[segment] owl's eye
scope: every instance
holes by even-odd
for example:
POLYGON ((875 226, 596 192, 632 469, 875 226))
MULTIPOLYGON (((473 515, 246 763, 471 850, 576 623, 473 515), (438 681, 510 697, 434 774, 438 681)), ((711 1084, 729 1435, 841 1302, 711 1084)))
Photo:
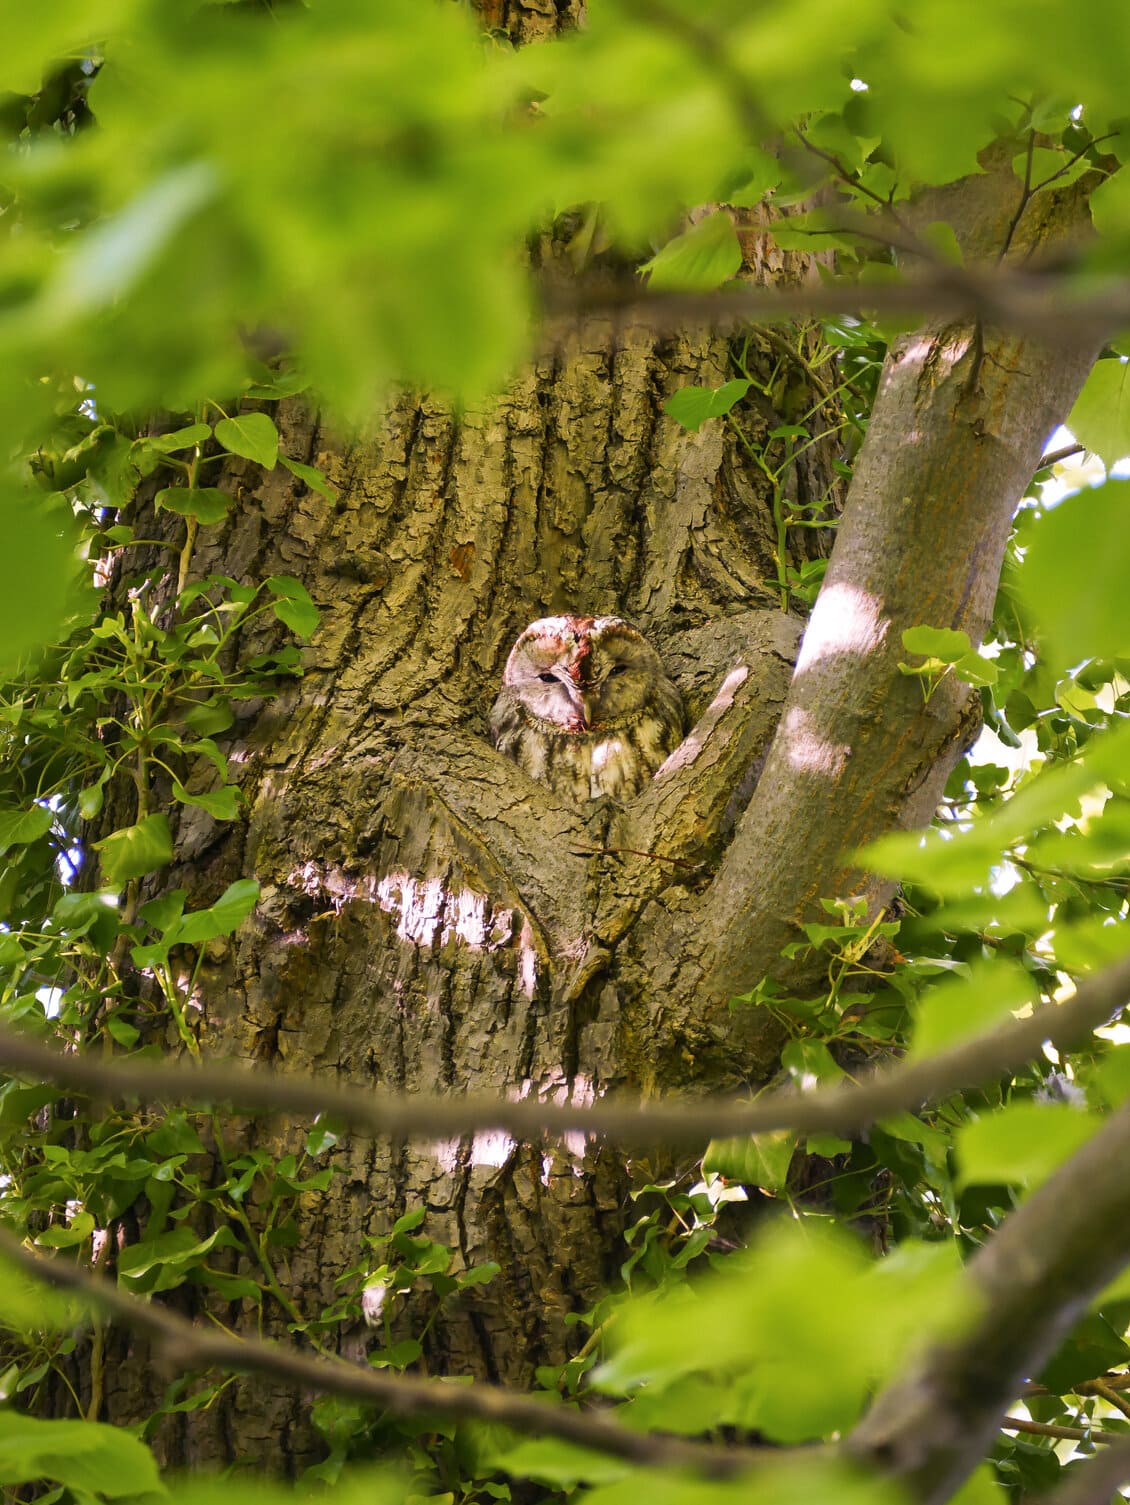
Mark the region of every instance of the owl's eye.
POLYGON ((545 683, 552 683, 556 680, 557 676, 550 672, 545 672, 538 675, 539 680, 545 683))
POLYGON ((623 663, 616 663, 608 670, 607 677, 611 677, 625 671, 628 666, 623 663))

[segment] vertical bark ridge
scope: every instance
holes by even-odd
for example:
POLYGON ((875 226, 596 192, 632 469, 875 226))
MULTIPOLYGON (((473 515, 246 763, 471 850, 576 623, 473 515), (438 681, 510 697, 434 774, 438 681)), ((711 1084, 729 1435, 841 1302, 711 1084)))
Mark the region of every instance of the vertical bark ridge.
MULTIPOLYGON (((486 718, 511 641, 530 619, 565 607, 627 614, 661 645, 694 644, 680 660, 689 681, 721 682, 734 645, 708 627, 774 599, 761 582, 775 567, 763 477, 720 424, 690 435, 662 413, 664 398, 687 382, 717 386, 729 376, 727 341, 703 334, 660 339, 640 328, 622 332, 610 350, 610 326, 597 319, 557 355, 537 360, 490 409, 455 418, 434 401, 401 393, 366 438, 342 441, 298 398, 277 409, 284 452, 322 467, 341 493, 334 504, 306 491, 281 469, 264 478, 241 464, 230 475, 246 488, 226 527, 202 535, 193 570, 296 574, 322 610, 322 626, 304 651, 305 675, 266 707, 244 706, 229 746, 250 807, 246 827, 218 831, 202 812, 181 821, 183 862, 172 875, 199 905, 246 871, 263 884, 255 920, 228 946, 214 945, 202 972, 206 1051, 401 1088, 585 1094, 644 1084, 627 999, 648 992, 649 959, 619 937, 592 951, 601 906, 634 883, 632 859, 587 855, 611 841, 611 814, 566 808, 486 747, 486 718), (207 863, 195 866, 183 843, 196 819, 207 863)), ((537 1365, 563 1361, 571 1338, 563 1316, 591 1304, 623 1258, 618 1234, 628 1213, 624 1158, 606 1144, 514 1145, 497 1135, 440 1144, 343 1141, 333 1155, 343 1172, 330 1195, 300 1199, 298 1243, 278 1255, 281 1278, 309 1314, 337 1298, 336 1278, 362 1256, 364 1235, 383 1232, 410 1206, 427 1208, 426 1230, 469 1262, 497 1259, 503 1274, 466 1294, 429 1331, 430 1369, 528 1384, 537 1365)), ((295 1470, 319 1454, 302 1398, 237 1381, 192 1430, 170 1420, 159 1446, 173 1464, 225 1459, 230 1435, 247 1456, 287 1428, 295 1470)), ((303 1127, 270 1123, 247 1129, 247 1141, 280 1154, 301 1147, 303 1127)), ((136 1382, 111 1378, 105 1415, 126 1420, 145 1410, 136 1382)), ((259 653, 283 638, 266 616, 245 633, 241 651, 259 653)), ((397 1320, 397 1331, 418 1331, 432 1310, 423 1292, 397 1320)), ((359 1327, 337 1337, 343 1351, 359 1354, 380 1341, 359 1327)), ((772 415, 751 405, 744 421, 764 433, 772 415)), ((268 1330, 285 1319, 268 1297, 268 1330)))

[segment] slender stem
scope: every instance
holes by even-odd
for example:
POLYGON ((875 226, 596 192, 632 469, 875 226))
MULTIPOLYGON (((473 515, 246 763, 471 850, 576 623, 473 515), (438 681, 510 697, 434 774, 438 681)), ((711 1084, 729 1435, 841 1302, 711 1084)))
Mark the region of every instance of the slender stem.
POLYGON ((1011 1417, 1000 1423, 1000 1430, 1017 1432, 1060 1439, 1101 1444, 1111 1444, 1125 1439, 1123 1434, 1105 1432, 1097 1428, 1074 1427, 1051 1423, 1042 1423, 1011 1417))

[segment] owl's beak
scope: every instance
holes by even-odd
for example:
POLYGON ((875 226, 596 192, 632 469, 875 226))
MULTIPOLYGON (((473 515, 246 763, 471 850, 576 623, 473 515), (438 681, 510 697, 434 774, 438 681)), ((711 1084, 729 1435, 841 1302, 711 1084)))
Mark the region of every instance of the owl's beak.
POLYGON ((565 682, 577 718, 583 730, 587 731, 591 729, 592 717, 592 709, 590 695, 581 685, 565 682))

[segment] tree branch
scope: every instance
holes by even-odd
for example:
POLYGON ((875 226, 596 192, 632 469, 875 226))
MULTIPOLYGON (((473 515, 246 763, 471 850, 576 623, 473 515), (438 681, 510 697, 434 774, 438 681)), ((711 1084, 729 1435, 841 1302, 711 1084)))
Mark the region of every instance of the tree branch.
MULTIPOLYGON (((815 974, 812 960, 784 973, 779 956, 822 897, 864 895, 873 915, 887 902, 892 886, 852 867, 845 855, 893 829, 925 826, 934 812, 950 769, 961 751, 962 714, 969 691, 957 681, 941 686, 926 705, 917 686, 899 672, 902 630, 920 624, 964 630, 978 644, 991 615, 1012 514, 1040 460, 1046 436, 1068 409, 1093 362, 1100 340, 1089 335, 1055 347, 1013 337, 977 338, 966 325, 924 327, 892 345, 822 590, 807 628, 786 708, 760 783, 706 899, 686 926, 720 939, 705 986, 711 1002, 706 1027, 717 1035, 720 1073, 726 1072, 726 1040, 736 1042, 729 1070, 743 1069, 738 1037, 728 1031, 727 1003, 770 973, 802 988, 815 974)), ((1070 190, 1032 204, 1015 256, 1034 242, 1069 245, 1085 224, 1086 194, 1070 190)), ((1000 185, 994 173, 955 187, 944 217, 957 226, 1000 185)), ((972 234, 994 241, 980 215, 972 234)))
POLYGON ((1044 1505, 1121 1505, 1118 1488, 1130 1480, 1130 1438, 1122 1437, 1091 1459, 1074 1468, 1066 1483, 1052 1495, 1045 1498, 1044 1505))
POLYGON ((1074 1427, 1055 1423, 1042 1423, 1020 1418, 1009 1417, 1000 1423, 1000 1430, 1059 1439, 1109 1445, 1120 1440, 1122 1434, 1109 1433, 1097 1428, 1074 1427))
POLYGON ((1020 1391, 1024 1377, 1040 1369, 1090 1303, 1130 1260, 1130 1184, 1125 1173, 1130 1150, 1130 1102, 1111 1117, 1104 1127, 1007 1219, 967 1266, 966 1275, 978 1299, 980 1316, 960 1339, 923 1354, 880 1395, 849 1441, 854 1453, 897 1473, 922 1505, 943 1505, 975 1467, 1002 1423, 1001 1414, 1020 1391))
POLYGON ((611 317, 664 332, 697 325, 723 329, 751 323, 784 323, 806 318, 833 318, 846 315, 880 318, 914 317, 981 321, 984 325, 1052 343, 1083 344, 1100 348, 1112 329, 1130 325, 1130 278, 1109 279, 1095 292, 1091 282, 1080 292, 1063 273, 1020 271, 985 272, 954 267, 942 275, 928 273, 885 284, 822 283, 782 290, 753 287, 730 287, 707 294, 652 292, 636 281, 576 291, 546 290, 543 297, 546 344, 558 343, 562 334, 554 326, 592 316, 611 317))
POLYGON ((46 1259, 30 1253, 6 1228, 0 1226, 0 1256, 36 1279, 76 1293, 83 1301, 102 1307, 124 1325, 151 1338, 178 1369, 204 1370, 210 1368, 263 1374, 300 1388, 368 1402, 399 1415, 433 1414, 444 1418, 498 1423, 520 1432, 553 1437, 645 1466, 688 1469, 713 1478, 730 1477, 780 1455, 776 1452, 681 1441, 671 1437, 633 1431, 605 1418, 567 1406, 555 1406, 481 1382, 467 1385, 387 1373, 340 1359, 313 1358, 293 1346, 230 1336, 215 1328, 199 1326, 153 1302, 139 1300, 61 1258, 46 1259))
POLYGON ((750 1135, 786 1128, 808 1133, 854 1133, 895 1113, 916 1108, 1014 1069, 1036 1056, 1046 1041, 1064 1049, 1109 1020, 1130 997, 1130 957, 1083 981, 1069 1002, 1049 1006, 923 1060, 897 1066, 859 1082, 809 1093, 778 1092, 751 1103, 727 1097, 704 1098, 693 1103, 626 1105, 605 1101, 592 1105, 535 1100, 507 1101, 475 1093, 465 1096, 383 1093, 305 1076, 276 1074, 226 1063, 113 1059, 100 1055, 65 1054, 11 1030, 0 1027, 0 1065, 11 1073, 52 1081, 69 1090, 99 1096, 232 1104, 243 1111, 288 1112, 311 1118, 325 1113, 373 1135, 444 1137, 497 1128, 524 1139, 576 1131, 606 1135, 619 1144, 701 1146, 711 1138, 750 1135))
MULTIPOLYGON (((677 750, 628 807, 617 829, 623 839, 649 848, 658 845, 673 858, 702 860, 730 833, 742 807, 742 780, 749 780, 752 765, 764 758, 778 722, 798 650, 801 626, 797 620, 779 611, 754 611, 709 626, 709 636, 724 649, 725 672, 706 709, 677 750)), ((698 633, 691 632, 674 641, 668 664, 678 675, 681 659, 705 657, 698 633)), ((751 792, 749 782, 744 792, 746 802, 751 792)))

